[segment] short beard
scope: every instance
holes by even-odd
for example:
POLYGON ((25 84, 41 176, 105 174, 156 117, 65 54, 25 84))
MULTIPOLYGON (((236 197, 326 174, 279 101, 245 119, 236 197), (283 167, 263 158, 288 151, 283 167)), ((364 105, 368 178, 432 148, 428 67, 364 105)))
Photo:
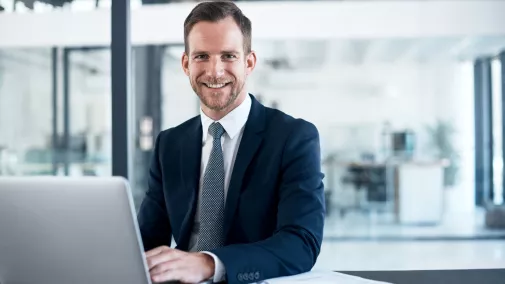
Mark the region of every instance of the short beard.
POLYGON ((222 106, 212 106, 208 101, 207 102, 205 97, 199 95, 200 99, 202 102, 208 109, 219 112, 224 110, 228 108, 229 106, 233 104, 233 103, 237 98, 239 94, 240 93, 232 93, 227 102, 222 106))
POLYGON ((209 109, 213 111, 220 112, 229 108, 236 100, 240 94, 243 90, 245 83, 244 81, 243 83, 237 91, 238 92, 233 92, 226 102, 223 106, 213 106, 208 100, 207 102, 207 98, 202 95, 200 95, 197 91, 196 87, 193 87, 194 92, 196 93, 203 105, 204 105, 209 109))

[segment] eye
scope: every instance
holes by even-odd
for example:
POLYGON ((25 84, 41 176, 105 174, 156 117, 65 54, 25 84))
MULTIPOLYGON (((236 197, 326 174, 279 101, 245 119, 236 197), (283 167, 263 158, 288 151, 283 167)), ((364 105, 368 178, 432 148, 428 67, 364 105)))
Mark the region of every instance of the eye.
POLYGON ((194 59, 200 60, 205 59, 206 59, 209 57, 205 54, 199 54, 195 56, 194 59))
POLYGON ((225 54, 224 57, 226 59, 233 59, 237 58, 236 55, 232 54, 225 54))

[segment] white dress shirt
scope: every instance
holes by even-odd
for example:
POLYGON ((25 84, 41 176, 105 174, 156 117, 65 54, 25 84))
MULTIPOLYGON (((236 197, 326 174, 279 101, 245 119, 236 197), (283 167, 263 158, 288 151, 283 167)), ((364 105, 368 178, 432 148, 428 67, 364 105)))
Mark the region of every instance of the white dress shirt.
MULTIPOLYGON (((251 107, 251 98, 247 94, 245 100, 237 107, 220 120, 215 121, 210 118, 200 109, 202 128, 202 149, 200 173, 199 192, 201 192, 205 170, 209 159, 213 144, 213 139, 209 131, 209 127, 213 122, 219 122, 223 127, 225 132, 221 138, 221 143, 223 154, 225 174, 224 187, 224 196, 226 201, 230 179, 238 150, 243 133, 245 125, 247 121, 251 107)), ((198 197, 196 212, 194 222, 194 229, 191 234, 189 245, 189 251, 196 251, 198 235, 200 199, 198 197)), ((223 280, 226 272, 223 263, 213 254, 209 252, 203 252, 212 256, 215 263, 215 272, 213 278, 213 282, 218 282, 223 280)))

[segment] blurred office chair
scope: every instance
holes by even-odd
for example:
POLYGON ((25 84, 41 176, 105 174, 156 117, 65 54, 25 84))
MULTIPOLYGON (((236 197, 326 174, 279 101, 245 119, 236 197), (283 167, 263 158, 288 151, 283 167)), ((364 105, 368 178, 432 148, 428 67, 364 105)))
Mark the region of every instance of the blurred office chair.
POLYGON ((369 212, 376 208, 375 204, 385 203, 387 200, 387 169, 385 165, 369 163, 371 164, 364 163, 362 164, 350 164, 347 168, 347 173, 342 179, 342 183, 347 184, 351 184, 355 189, 356 193, 356 198, 354 208, 359 211, 369 212), (358 194, 364 192, 365 198, 362 198, 363 194, 358 194))

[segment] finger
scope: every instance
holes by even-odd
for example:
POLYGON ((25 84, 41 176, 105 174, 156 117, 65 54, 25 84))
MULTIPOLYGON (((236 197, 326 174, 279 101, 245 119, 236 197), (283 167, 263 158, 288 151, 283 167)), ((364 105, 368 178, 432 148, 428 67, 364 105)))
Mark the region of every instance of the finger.
POLYGON ((168 270, 163 273, 152 276, 151 277, 152 281, 157 283, 161 282, 172 281, 179 281, 184 277, 185 271, 180 269, 176 269, 178 270, 168 270))
POLYGON ((170 261, 161 263, 155 266, 149 271, 151 276, 162 274, 167 271, 170 270, 177 270, 182 268, 184 264, 181 258, 170 261))
POLYGON ((165 251, 157 255, 152 256, 147 258, 147 263, 149 270, 158 265, 159 264, 177 259, 183 256, 185 254, 182 252, 177 250, 171 249, 166 251, 165 251))
POLYGON ((166 246, 161 246, 156 248, 155 248, 146 252, 146 257, 151 257, 155 255, 157 255, 170 248, 166 246))

